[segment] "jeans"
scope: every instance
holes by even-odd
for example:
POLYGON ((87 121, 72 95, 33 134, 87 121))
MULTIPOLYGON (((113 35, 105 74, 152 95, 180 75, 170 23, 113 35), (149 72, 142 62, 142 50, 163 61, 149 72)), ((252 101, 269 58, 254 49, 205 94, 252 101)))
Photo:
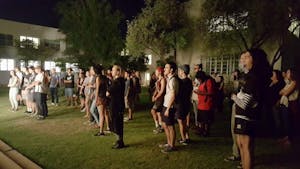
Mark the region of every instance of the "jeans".
POLYGON ((196 100, 192 100, 193 109, 195 118, 195 125, 198 126, 198 101, 196 100))
POLYGON ((276 128, 277 133, 278 131, 278 137, 281 137, 290 136, 290 131, 291 127, 290 126, 291 122, 290 117, 290 113, 288 108, 282 105, 280 105, 280 108, 276 111, 274 111, 275 110, 277 109, 273 109, 273 110, 274 112, 274 117, 276 128))
POLYGON ((18 109, 18 103, 17 99, 18 91, 19 89, 16 87, 11 87, 9 90, 9 100, 11 104, 13 110, 14 108, 14 110, 18 109))
POLYGON ((34 102, 36 103, 38 115, 44 116, 43 115, 43 108, 42 97, 42 93, 36 92, 34 92, 34 102))
POLYGON ((58 101, 58 89, 56 88, 50 88, 51 97, 52 101, 52 103, 56 103, 57 105, 58 101))
POLYGON ((42 97, 42 114, 45 118, 46 117, 48 116, 48 112, 47 99, 47 94, 45 93, 40 94, 42 95, 41 99, 42 97))
POLYGON ((99 125, 100 125, 99 122, 99 115, 96 104, 96 99, 93 99, 93 100, 90 107, 90 111, 93 118, 95 122, 99 125))

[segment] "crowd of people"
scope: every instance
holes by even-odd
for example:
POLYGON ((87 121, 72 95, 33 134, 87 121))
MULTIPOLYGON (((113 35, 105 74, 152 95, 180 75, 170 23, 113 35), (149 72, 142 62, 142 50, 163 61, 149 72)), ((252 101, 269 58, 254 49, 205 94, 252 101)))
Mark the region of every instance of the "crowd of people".
MULTIPOLYGON (((91 66, 87 71, 80 69, 78 73, 74 73, 69 67, 64 76, 57 74, 53 68, 50 72, 42 70, 40 66, 23 68, 21 72, 18 68, 10 72, 11 77, 9 81, 9 98, 13 111, 17 111, 20 104, 26 105, 26 114, 41 120, 48 117, 47 94, 50 90, 51 102, 52 106, 59 106, 58 88, 63 86, 67 102, 67 106, 80 105, 81 112, 85 112, 84 117, 88 119, 86 123, 100 129, 94 136, 104 136, 108 133, 113 132, 118 136, 114 148, 124 148, 123 134, 124 122, 133 120, 134 111, 141 92, 139 72, 130 70, 122 70, 120 66, 115 65, 110 69, 105 70, 100 64, 91 66), (128 116, 124 118, 124 111, 128 112, 128 116)), ((233 73, 231 97, 232 103, 231 127, 233 142, 232 156, 227 157, 224 161, 236 161, 241 160, 240 168, 249 169, 253 167, 254 141, 257 122, 262 112, 268 112, 273 122, 278 141, 282 145, 286 147, 290 145, 294 135, 299 129, 297 122, 299 118, 298 84, 296 78, 296 72, 291 68, 284 73, 277 70, 272 70, 268 62, 266 53, 260 49, 251 49, 241 54, 239 68, 233 73)), ((150 112, 154 123, 154 134, 165 133, 167 143, 158 145, 163 153, 168 153, 176 150, 176 134, 175 123, 178 123, 180 136, 177 144, 186 145, 190 143, 189 129, 193 126, 199 135, 206 137, 210 135, 210 127, 214 120, 214 113, 223 111, 223 102, 225 97, 224 90, 225 85, 223 76, 215 74, 209 75, 202 70, 202 64, 194 64, 194 72, 192 76, 190 66, 186 64, 178 66, 175 62, 167 62, 164 67, 157 67, 151 79, 148 91, 153 105, 150 112)))

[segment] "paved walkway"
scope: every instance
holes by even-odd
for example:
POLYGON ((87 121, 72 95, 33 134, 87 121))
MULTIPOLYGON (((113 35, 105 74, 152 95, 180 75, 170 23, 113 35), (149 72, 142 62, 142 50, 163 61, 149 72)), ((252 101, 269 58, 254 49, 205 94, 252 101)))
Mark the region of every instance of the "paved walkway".
POLYGON ((36 164, 20 153, 11 147, 1 140, 0 141, 0 169, 42 169, 41 167, 36 164))

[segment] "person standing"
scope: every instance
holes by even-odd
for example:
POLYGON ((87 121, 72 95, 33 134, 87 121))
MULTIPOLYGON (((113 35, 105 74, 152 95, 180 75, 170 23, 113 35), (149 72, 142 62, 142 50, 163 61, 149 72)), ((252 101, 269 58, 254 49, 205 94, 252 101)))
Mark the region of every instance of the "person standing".
POLYGON ((50 86, 51 100, 52 101, 51 104, 57 106, 58 104, 58 91, 59 81, 59 77, 57 73, 56 72, 55 68, 53 68, 52 70, 51 68, 50 84, 50 86))
POLYGON ((176 150, 175 145, 176 134, 175 129, 175 122, 176 102, 176 98, 178 94, 179 86, 178 78, 175 73, 177 70, 177 64, 174 62, 169 62, 165 65, 164 72, 165 77, 166 76, 167 80, 166 89, 166 93, 164 97, 164 101, 162 113, 162 117, 163 125, 167 140, 167 144, 158 146, 161 148, 164 148, 160 151, 163 153, 168 153, 176 150))
POLYGON ((65 95, 68 103, 68 107, 69 106, 73 105, 73 92, 75 83, 74 76, 72 73, 72 69, 70 68, 68 68, 67 71, 67 73, 64 79, 65 89, 65 95))
POLYGON ((214 79, 213 79, 206 75, 204 71, 201 71, 197 72, 196 77, 200 83, 200 84, 197 90, 193 91, 198 94, 198 119, 199 125, 201 132, 201 134, 205 137, 209 136, 210 132, 210 126, 212 123, 214 119, 214 109, 213 105, 214 99, 213 95, 215 94, 214 87, 215 89, 214 79))
MULTIPOLYGON (((193 92, 192 95, 192 102, 194 115, 195 125, 196 129, 198 129, 199 125, 197 120, 198 118, 198 96, 197 94, 193 92)), ((193 82, 193 90, 197 90, 200 84, 200 83, 197 79, 196 77, 193 82)), ((194 67, 194 73, 197 74, 197 72, 202 70, 202 64, 196 64, 194 67)))
POLYGON ((161 114, 163 106, 166 84, 166 80, 164 77, 164 71, 162 67, 158 67, 155 72, 155 73, 157 80, 155 83, 155 90, 152 97, 152 102, 154 102, 154 104, 151 110, 151 113, 155 124, 155 128, 153 131, 154 134, 162 133, 163 131, 161 114))
POLYGON ((43 89, 44 81, 44 76, 40 66, 39 65, 35 66, 35 72, 36 74, 34 82, 29 86, 27 87, 30 88, 34 87, 34 101, 36 104, 37 108, 37 112, 38 116, 37 118, 38 120, 42 120, 44 119, 46 115, 43 113, 46 113, 46 111, 44 111, 44 109, 42 95, 44 93, 43 89))
POLYGON ((113 148, 116 149, 124 148, 123 134, 123 130, 124 124, 123 120, 125 105, 124 101, 125 81, 123 77, 121 77, 121 67, 117 65, 114 65, 112 69, 112 76, 113 78, 112 83, 109 87, 107 93, 106 91, 106 96, 110 97, 110 105, 111 121, 112 125, 111 128, 113 132, 117 135, 117 140, 113 148))
POLYGON ((134 102, 135 97, 135 93, 133 85, 133 81, 131 77, 130 78, 130 73, 132 73, 128 70, 126 70, 124 75, 125 81, 125 98, 124 96, 125 102, 125 107, 128 111, 128 118, 125 118, 124 121, 128 121, 133 119, 134 102))
POLYGON ((250 49, 242 54, 244 58, 245 76, 245 84, 243 84, 241 90, 237 95, 233 94, 231 98, 236 105, 236 113, 235 118, 234 133, 237 134, 237 141, 241 156, 242 166, 243 169, 249 169, 253 168, 254 146, 254 140, 256 121, 257 117, 261 111, 264 102, 264 98, 267 91, 268 86, 270 83, 270 79, 272 75, 272 70, 268 62, 266 53, 260 49, 250 49))
POLYGON ((190 140, 188 130, 187 118, 189 113, 190 113, 191 101, 191 97, 193 89, 193 85, 191 79, 187 77, 189 76, 190 69, 189 65, 185 64, 185 65, 180 66, 178 70, 178 74, 181 80, 180 81, 178 99, 179 97, 178 106, 176 112, 176 116, 178 123, 181 136, 181 138, 178 142, 183 145, 187 145, 188 144, 190 140))
POLYGON ((14 112, 18 110, 18 104, 17 97, 19 89, 19 82, 18 77, 17 77, 15 72, 13 70, 11 71, 10 72, 10 77, 8 85, 9 89, 9 100, 11 104, 11 110, 14 112))
POLYGON ((97 119, 98 117, 98 120, 99 132, 94 135, 97 136, 104 136, 104 122, 106 122, 107 131, 110 131, 109 124, 109 118, 107 110, 106 112, 107 106, 107 98, 106 94, 108 87, 108 79, 107 77, 103 75, 103 67, 99 64, 95 66, 96 80, 96 85, 95 94, 96 104, 98 112, 98 116, 93 118, 97 119))

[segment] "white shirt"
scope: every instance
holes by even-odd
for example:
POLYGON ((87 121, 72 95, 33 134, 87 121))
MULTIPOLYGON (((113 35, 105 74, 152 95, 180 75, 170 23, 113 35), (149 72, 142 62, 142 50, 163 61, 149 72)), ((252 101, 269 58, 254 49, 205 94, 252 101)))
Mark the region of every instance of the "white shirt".
MULTIPOLYGON (((164 98, 164 102, 163 106, 166 107, 169 105, 171 98, 171 94, 174 92, 175 95, 174 96, 176 99, 177 92, 178 94, 179 85, 177 80, 176 79, 175 75, 171 75, 173 76, 167 78, 166 91, 165 97, 164 98)), ((173 103, 170 105, 174 105, 175 101, 176 100, 174 99, 173 103)))
POLYGON ((42 73, 38 73, 40 74, 37 74, 34 81, 37 82, 41 83, 37 85, 35 85, 35 90, 33 91, 41 93, 45 92, 43 90, 43 83, 44 77, 42 73))
MULTIPOLYGON (((200 84, 200 83, 197 78, 195 78, 193 86, 193 91, 196 90, 198 90, 198 88, 200 84)), ((194 92, 192 92, 192 100, 197 101, 198 101, 198 94, 194 92)))

